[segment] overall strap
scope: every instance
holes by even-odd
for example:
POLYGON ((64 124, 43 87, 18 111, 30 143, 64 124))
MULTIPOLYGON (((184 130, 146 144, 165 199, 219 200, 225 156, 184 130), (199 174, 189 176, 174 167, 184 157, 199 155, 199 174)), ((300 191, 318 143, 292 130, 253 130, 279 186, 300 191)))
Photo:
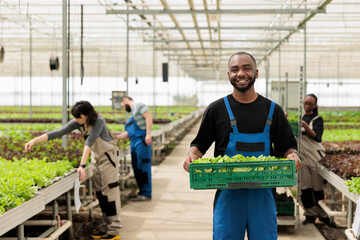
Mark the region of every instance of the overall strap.
POLYGON ((264 133, 265 131, 268 132, 270 131, 270 127, 272 123, 273 117, 272 119, 275 106, 275 104, 272 100, 268 116, 266 122, 265 128, 264 129, 264 133))
POLYGON ((236 120, 234 116, 230 107, 229 102, 227 96, 223 98, 225 103, 226 108, 230 118, 230 123, 233 130, 233 133, 238 133, 237 125, 236 120))
POLYGON ((310 121, 309 126, 313 131, 313 122, 317 119, 321 117, 318 115, 316 116, 310 121))

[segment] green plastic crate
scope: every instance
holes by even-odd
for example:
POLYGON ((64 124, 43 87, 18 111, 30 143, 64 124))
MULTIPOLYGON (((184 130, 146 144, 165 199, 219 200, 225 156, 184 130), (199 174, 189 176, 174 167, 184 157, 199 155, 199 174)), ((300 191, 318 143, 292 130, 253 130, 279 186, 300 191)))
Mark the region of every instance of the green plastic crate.
POLYGON ((190 175, 190 188, 195 189, 228 189, 251 188, 267 188, 292 186, 296 185, 296 180, 295 161, 291 160, 283 160, 279 161, 244 162, 220 163, 191 163, 189 171, 190 175))
POLYGON ((293 133, 295 135, 293 136, 298 136, 298 122, 289 122, 290 125, 293 133))
POLYGON ((276 207, 277 215, 294 215, 294 205, 295 205, 294 201, 284 202, 279 201, 277 202, 276 203, 276 207))

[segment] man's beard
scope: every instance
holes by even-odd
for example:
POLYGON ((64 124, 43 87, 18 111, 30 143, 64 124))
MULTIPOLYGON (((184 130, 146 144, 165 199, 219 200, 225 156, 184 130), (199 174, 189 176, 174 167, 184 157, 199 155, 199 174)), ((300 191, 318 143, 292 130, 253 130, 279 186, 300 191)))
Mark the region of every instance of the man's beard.
POLYGON ((242 88, 238 87, 234 81, 230 80, 230 82, 233 86, 235 88, 240 92, 243 93, 247 92, 254 84, 256 79, 255 76, 254 77, 249 83, 246 87, 242 88))
POLYGON ((125 104, 125 111, 129 112, 130 113, 131 112, 131 108, 129 104, 125 104))

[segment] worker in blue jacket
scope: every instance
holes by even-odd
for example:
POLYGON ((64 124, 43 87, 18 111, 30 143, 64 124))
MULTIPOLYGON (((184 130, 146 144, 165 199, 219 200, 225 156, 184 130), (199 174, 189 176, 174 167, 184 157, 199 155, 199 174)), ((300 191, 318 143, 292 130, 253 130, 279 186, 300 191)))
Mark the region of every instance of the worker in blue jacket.
POLYGON ((144 201, 151 200, 152 196, 151 173, 151 150, 152 138, 151 134, 152 124, 152 117, 148 107, 142 103, 135 103, 131 97, 125 96, 122 100, 121 104, 124 110, 131 113, 131 117, 125 124, 125 131, 117 135, 118 139, 130 138, 130 142, 132 165, 136 181, 139 188, 139 193, 134 197, 130 199, 133 201, 144 201))
MULTIPOLYGON (((289 124, 281 107, 270 100, 256 93, 254 87, 255 80, 258 76, 258 72, 255 59, 251 54, 244 52, 238 52, 231 56, 228 63, 228 78, 233 87, 233 93, 212 103, 206 109, 196 138, 192 141, 188 156, 184 162, 183 166, 185 170, 189 172, 189 164, 195 159, 202 157, 215 140, 214 156, 225 155, 232 156, 238 154, 246 156, 274 155, 274 149, 284 157, 295 161, 297 170, 301 168, 301 163, 296 148, 297 144, 289 124)), ((214 201, 213 220, 213 240, 235 240, 244 239, 246 229, 249 240, 277 240, 277 231, 276 208, 271 188, 260 188, 256 189, 227 189, 217 190, 214 201)))

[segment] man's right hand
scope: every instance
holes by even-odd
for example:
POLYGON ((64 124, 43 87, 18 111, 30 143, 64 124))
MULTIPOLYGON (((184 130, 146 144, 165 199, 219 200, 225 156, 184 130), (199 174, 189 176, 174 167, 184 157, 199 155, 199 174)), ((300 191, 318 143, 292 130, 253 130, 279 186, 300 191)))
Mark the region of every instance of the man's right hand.
POLYGON ((189 149, 188 156, 186 159, 183 164, 183 169, 184 167, 185 171, 189 172, 189 164, 193 162, 192 161, 199 158, 203 156, 203 155, 199 150, 197 147, 193 146, 189 149))
POLYGON ((183 169, 184 167, 185 171, 189 172, 189 165, 192 161, 191 156, 188 156, 184 162, 183 165, 183 169))

